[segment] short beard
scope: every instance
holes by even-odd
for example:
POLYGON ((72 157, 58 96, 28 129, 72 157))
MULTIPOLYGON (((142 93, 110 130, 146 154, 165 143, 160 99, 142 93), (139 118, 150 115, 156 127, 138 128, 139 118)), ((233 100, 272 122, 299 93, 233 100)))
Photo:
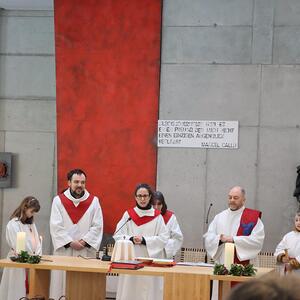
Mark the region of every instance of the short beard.
POLYGON ((85 191, 84 190, 79 194, 72 190, 71 189, 70 187, 70 193, 75 199, 79 199, 80 198, 84 195, 85 191))

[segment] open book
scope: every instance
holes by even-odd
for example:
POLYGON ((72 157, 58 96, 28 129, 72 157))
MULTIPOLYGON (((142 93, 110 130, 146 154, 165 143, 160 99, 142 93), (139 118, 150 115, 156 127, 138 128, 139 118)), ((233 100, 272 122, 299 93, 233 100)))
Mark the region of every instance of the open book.
POLYGON ((193 266, 208 267, 214 267, 214 264, 207 263, 201 262, 178 262, 177 265, 188 266, 193 266))
POLYGON ((161 259, 157 258, 141 257, 136 257, 135 259, 138 261, 142 262, 146 265, 155 266, 172 266, 176 264, 173 259, 161 259))

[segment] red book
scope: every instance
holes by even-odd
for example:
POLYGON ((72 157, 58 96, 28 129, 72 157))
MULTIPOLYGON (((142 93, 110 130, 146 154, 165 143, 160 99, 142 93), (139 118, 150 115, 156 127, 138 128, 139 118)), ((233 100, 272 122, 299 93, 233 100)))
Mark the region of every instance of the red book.
POLYGON ((144 264, 138 261, 134 260, 119 260, 121 261, 116 261, 111 263, 111 268, 118 269, 129 269, 136 270, 144 267, 144 264))

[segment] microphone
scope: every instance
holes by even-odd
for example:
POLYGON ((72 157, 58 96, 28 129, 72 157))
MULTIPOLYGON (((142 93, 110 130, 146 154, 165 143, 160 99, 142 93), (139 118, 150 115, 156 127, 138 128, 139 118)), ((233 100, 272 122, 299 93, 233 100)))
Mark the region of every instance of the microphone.
MULTIPOLYGON (((105 252, 103 255, 101 260, 104 261, 109 261, 111 260, 111 256, 108 253, 108 248, 106 245, 105 252)), ((114 234, 114 235, 118 233, 131 219, 132 221, 132 219, 130 216, 116 231, 114 234)), ((105 244, 108 245, 108 243, 105 244)))
POLYGON ((128 222, 133 219, 130 217, 123 223, 125 224, 121 224, 123 225, 114 233, 114 235, 120 231, 127 223, 128 222))
POLYGON ((209 214, 212 206, 213 206, 213 203, 210 203, 207 213, 206 218, 205 224, 207 225, 208 223, 209 214))
MULTIPOLYGON (((209 206, 206 216, 206 220, 205 222, 206 226, 206 230, 207 230, 209 215, 211 208, 213 205, 213 203, 210 203, 209 206)), ((208 258, 207 251, 205 251, 205 258, 204 260, 206 264, 208 262, 208 258)))

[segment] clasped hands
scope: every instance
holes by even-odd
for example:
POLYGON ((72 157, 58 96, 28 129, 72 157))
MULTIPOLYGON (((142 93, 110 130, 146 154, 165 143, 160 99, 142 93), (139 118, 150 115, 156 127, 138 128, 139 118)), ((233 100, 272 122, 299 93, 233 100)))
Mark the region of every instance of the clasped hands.
POLYGON ((220 236, 220 241, 223 243, 229 242, 230 243, 234 243, 233 237, 231 236, 229 236, 222 234, 220 236))
POLYGON ((136 244, 142 244, 143 238, 143 236, 133 236, 133 243, 136 244))
POLYGON ((81 239, 82 240, 75 240, 70 243, 70 247, 75 250, 81 250, 85 248, 86 244, 86 242, 85 241, 81 239))
POLYGON ((295 269, 299 269, 300 267, 300 263, 294 258, 289 257, 285 255, 283 255, 279 258, 280 262, 281 262, 285 264, 286 266, 287 271, 290 271, 295 269))

